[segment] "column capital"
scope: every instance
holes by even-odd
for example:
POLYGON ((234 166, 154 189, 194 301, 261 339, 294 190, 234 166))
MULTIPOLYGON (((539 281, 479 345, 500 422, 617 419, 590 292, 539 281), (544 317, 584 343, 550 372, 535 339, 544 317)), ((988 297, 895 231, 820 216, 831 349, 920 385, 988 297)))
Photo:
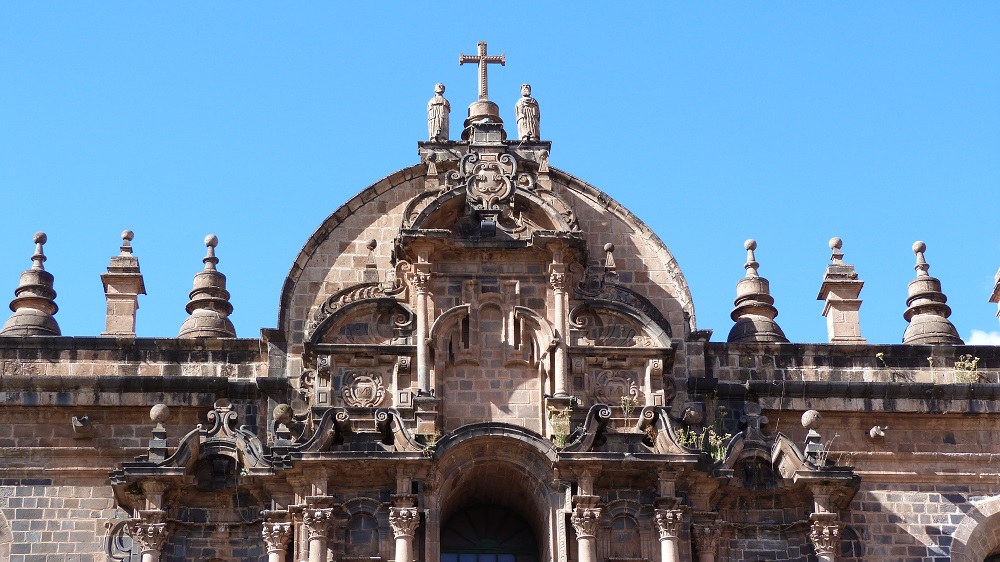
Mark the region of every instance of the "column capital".
POLYGON ((549 281, 550 285, 554 292, 558 293, 562 293, 566 290, 567 275, 566 273, 554 270, 550 274, 549 281))
POLYGON ((694 525, 692 529, 692 534, 696 549, 700 553, 710 553, 717 556, 721 535, 721 527, 716 523, 711 523, 707 524, 702 524, 694 525))
POLYGON ((816 552, 817 556, 827 556, 834 555, 838 549, 841 535, 841 525, 836 514, 811 514, 812 523, 809 534, 809 538, 816 552))
POLYGON ((292 536, 291 524, 287 522, 264 522, 262 529, 262 537, 265 542, 268 553, 277 552, 284 552, 292 536))
POLYGON ((304 511, 302 520, 308 534, 310 540, 317 538, 324 538, 328 536, 329 528, 334 516, 334 508, 315 508, 307 507, 304 511))
POLYGON ((683 511, 679 509, 658 509, 654 511, 655 521, 659 535, 661 541, 678 538, 683 526, 683 511))
POLYGON ((394 534, 394 538, 407 537, 413 537, 420 522, 419 510, 415 507, 390 507, 389 522, 394 534))
POLYGON ((128 524, 129 533, 135 543, 139 545, 141 553, 159 553, 164 545, 168 536, 165 511, 160 510, 139 510, 139 517, 130 520, 128 524))
POLYGON ((596 533, 602 509, 599 507, 582 507, 578 506, 573 511, 571 517, 571 521, 578 538, 596 537, 596 533))

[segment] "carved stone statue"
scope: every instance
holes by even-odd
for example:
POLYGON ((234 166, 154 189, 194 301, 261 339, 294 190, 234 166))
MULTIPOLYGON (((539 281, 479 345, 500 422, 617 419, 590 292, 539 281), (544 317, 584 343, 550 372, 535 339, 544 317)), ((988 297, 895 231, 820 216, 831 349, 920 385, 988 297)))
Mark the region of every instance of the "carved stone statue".
POLYGON ((522 98, 518 100, 515 106, 515 110, 518 129, 518 138, 521 140, 536 141, 540 139, 539 129, 540 117, 539 105, 535 99, 531 97, 531 88, 530 84, 523 84, 521 87, 522 98))
POLYGON ((450 103, 442 96, 446 89, 443 83, 437 83, 434 88, 435 95, 427 104, 429 141, 447 141, 449 138, 449 125, 450 103))

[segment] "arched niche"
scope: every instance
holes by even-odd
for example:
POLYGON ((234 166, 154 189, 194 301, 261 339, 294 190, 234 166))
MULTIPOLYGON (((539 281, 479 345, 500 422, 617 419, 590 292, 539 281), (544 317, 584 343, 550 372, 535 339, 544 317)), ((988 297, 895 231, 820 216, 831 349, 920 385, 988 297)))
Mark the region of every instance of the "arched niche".
POLYGON ((994 496, 971 507, 954 531, 953 536, 951 558, 952 562, 986 562, 1000 552, 1000 496, 994 496))

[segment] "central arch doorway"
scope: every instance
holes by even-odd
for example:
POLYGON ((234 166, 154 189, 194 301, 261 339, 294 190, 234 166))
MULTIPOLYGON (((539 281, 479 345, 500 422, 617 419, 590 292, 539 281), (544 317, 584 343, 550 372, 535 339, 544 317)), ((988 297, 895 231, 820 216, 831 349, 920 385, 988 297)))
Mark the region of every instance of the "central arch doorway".
POLYGON ((515 512, 501 506, 482 504, 476 504, 468 507, 450 518, 441 529, 441 562, 538 562, 538 544, 530 525, 515 512))

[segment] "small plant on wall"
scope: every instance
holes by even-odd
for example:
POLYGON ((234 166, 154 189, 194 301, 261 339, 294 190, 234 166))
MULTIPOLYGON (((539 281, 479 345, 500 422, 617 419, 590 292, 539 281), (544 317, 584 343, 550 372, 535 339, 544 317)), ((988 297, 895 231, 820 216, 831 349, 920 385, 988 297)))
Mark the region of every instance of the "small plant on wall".
POLYGON ((956 375, 956 382, 969 384, 981 382, 981 376, 978 372, 978 364, 981 359, 970 354, 959 356, 955 363, 956 375))
POLYGON ((565 448, 568 443, 571 424, 569 408, 561 409, 553 407, 549 407, 549 417, 552 430, 554 444, 559 448, 565 448))

